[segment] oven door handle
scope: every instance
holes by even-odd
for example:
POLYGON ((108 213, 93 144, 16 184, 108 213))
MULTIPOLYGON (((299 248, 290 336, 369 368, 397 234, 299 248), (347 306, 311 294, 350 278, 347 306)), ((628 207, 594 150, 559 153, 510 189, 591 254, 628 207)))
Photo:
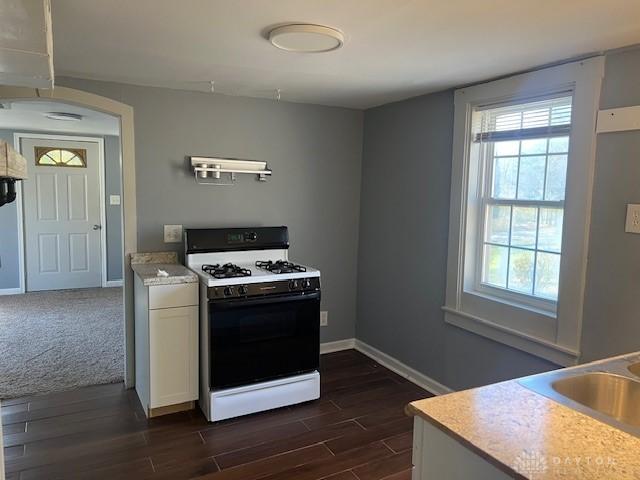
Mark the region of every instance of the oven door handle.
POLYGON ((320 300, 321 296, 319 291, 310 293, 287 294, 267 296, 247 299, 248 298, 239 298, 219 300, 210 300, 209 302, 212 308, 216 310, 233 308, 236 307, 246 307, 260 305, 264 305, 276 303, 300 301, 313 300, 320 300))

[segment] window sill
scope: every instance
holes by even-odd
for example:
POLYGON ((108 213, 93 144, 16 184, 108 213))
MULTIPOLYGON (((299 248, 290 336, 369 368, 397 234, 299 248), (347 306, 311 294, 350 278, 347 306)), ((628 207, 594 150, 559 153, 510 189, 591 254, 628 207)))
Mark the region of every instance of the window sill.
POLYGON ((490 321, 443 305, 442 309, 445 313, 445 322, 449 324, 506 345, 539 357, 561 366, 569 366, 576 365, 580 354, 579 351, 527 334, 497 324, 490 321))
POLYGON ((557 318, 557 314, 555 310, 546 309, 538 307, 539 306, 530 305, 496 295, 492 294, 491 290, 485 287, 481 287, 480 289, 472 290, 464 290, 463 294, 469 295, 473 295, 493 302, 497 302, 514 308, 526 310, 549 318, 555 319, 557 318))

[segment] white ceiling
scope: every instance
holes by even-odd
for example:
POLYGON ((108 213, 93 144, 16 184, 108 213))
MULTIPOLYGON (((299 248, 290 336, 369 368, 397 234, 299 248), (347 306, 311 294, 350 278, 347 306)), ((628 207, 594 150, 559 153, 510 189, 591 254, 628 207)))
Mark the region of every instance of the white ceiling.
POLYGON ((207 91, 213 79, 217 93, 273 98, 276 89, 281 89, 281 100, 364 108, 458 85, 470 83, 593 52, 640 43, 640 0, 210 0, 52 0, 55 74, 182 89, 207 91), (279 51, 264 38, 269 27, 288 22, 305 22, 329 25, 345 33, 345 46, 338 51, 318 54, 302 54, 279 51))
POLYGON ((80 107, 57 102, 43 101, 15 101, 11 102, 3 101, 0 111, 0 129, 52 132, 74 134, 109 135, 119 135, 119 121, 116 117, 103 113, 80 107), (62 112, 79 114, 84 117, 79 121, 63 121, 50 119, 44 116, 48 112, 62 112))

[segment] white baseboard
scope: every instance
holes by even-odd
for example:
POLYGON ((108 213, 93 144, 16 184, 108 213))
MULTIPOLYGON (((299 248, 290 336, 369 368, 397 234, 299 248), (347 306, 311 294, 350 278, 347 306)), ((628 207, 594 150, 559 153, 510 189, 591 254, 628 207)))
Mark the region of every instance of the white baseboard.
POLYGON ((422 388, 436 395, 441 395, 453 392, 450 388, 423 374, 385 353, 357 339, 355 341, 355 349, 371 358, 380 364, 422 388))
POLYGON ((0 289, 0 295, 14 295, 23 293, 20 288, 8 288, 4 289, 0 289))
POLYGON ((353 338, 329 342, 321 343, 320 348, 320 353, 323 354, 341 351, 344 350, 354 349, 356 340, 353 338))
POLYGON ((446 386, 408 366, 398 360, 358 339, 351 338, 337 341, 324 343, 320 344, 320 353, 323 354, 352 349, 356 350, 371 358, 383 366, 422 388, 436 395, 440 395, 453 392, 453 390, 446 386))
MULTIPOLYGON (((7 288, 5 289, 0 289, 0 296, 5 295, 13 295, 25 293, 19 288, 7 288)), ((123 280, 113 280, 111 281, 107 281, 103 288, 116 287, 123 287, 123 280)), ((352 346, 348 348, 353 348, 353 344, 352 346)))

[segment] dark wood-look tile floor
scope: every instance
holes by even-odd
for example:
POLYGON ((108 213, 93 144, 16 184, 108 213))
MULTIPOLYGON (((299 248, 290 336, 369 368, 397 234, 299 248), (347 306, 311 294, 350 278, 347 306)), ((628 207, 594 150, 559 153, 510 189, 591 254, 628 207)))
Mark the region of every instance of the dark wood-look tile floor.
POLYGON ((133 390, 123 390, 122 384, 95 386, 69 392, 3 401, 2 414, 7 480, 54 479, 150 479, 271 480, 284 479, 307 480, 410 480, 412 420, 403 414, 406 403, 431 395, 353 349, 321 356, 322 397, 316 401, 212 424, 197 410, 147 420, 133 390))

